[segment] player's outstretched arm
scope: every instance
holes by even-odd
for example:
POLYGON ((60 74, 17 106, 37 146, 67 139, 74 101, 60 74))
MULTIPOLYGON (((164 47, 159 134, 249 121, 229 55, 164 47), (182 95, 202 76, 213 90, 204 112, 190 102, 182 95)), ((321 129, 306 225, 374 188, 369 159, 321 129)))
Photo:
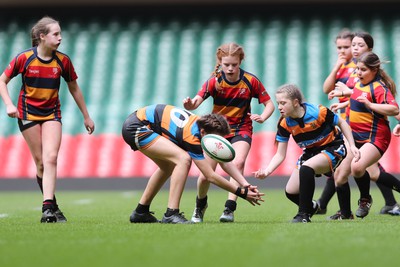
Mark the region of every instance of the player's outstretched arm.
POLYGON ((263 179, 269 176, 275 169, 279 167, 279 165, 283 162, 286 157, 286 155, 288 144, 287 142, 280 142, 279 141, 277 150, 275 154, 268 165, 265 169, 261 168, 257 171, 253 172, 255 178, 262 179, 263 179))
POLYGON ((337 111, 344 108, 345 108, 349 105, 349 101, 344 101, 346 102, 338 103, 340 102, 334 103, 330 106, 330 109, 335 113, 339 112, 337 111))
POLYGON ((250 185, 238 170, 238 174, 240 178, 236 177, 240 181, 241 187, 237 187, 231 183, 223 177, 215 172, 211 167, 207 160, 203 159, 204 160, 193 160, 196 165, 199 169, 204 175, 207 180, 212 183, 223 189, 235 194, 240 197, 249 201, 253 205, 257 204, 259 205, 258 201, 263 201, 261 197, 265 194, 258 192, 256 187, 250 185))
POLYGON ((193 110, 197 108, 202 103, 204 99, 197 95, 193 98, 193 99, 189 97, 184 98, 182 102, 185 109, 189 110, 193 110))

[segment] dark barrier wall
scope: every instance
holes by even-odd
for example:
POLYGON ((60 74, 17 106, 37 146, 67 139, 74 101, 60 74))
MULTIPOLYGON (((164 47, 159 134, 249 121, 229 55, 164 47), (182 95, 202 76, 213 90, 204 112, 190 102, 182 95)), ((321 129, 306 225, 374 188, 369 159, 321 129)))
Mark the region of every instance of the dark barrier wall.
MULTIPOLYGON (((58 1, 50 0, 37 0, 33 1, 29 0, 0 0, 0 6, 10 7, 15 6, 66 6, 74 6, 93 5, 97 6, 102 5, 110 6, 125 5, 151 5, 192 4, 198 5, 221 4, 231 5, 234 4, 243 4, 243 0, 111 0, 56 0, 58 1)), ((398 3, 397 0, 341 0, 265 0, 246 0, 246 4, 260 4, 264 5, 279 4, 316 4, 320 5, 329 4, 344 4, 359 3, 363 4, 370 3, 376 4, 389 3, 398 3)))

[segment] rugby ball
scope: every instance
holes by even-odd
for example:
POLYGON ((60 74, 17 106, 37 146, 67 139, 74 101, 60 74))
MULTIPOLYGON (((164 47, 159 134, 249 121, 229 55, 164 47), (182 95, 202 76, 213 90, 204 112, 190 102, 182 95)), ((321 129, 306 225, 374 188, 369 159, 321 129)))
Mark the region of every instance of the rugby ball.
POLYGON ((235 151, 233 147, 229 141, 223 137, 215 134, 207 134, 202 137, 201 141, 201 145, 203 149, 204 152, 211 158, 217 161, 218 162, 228 162, 232 161, 235 157, 235 151))

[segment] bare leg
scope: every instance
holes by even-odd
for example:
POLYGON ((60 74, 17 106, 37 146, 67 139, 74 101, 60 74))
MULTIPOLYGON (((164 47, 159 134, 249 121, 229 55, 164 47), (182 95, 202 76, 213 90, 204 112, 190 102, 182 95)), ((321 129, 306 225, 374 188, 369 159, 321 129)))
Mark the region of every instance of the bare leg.
POLYGON ((145 190, 141 199, 141 203, 149 204, 154 197, 165 182, 168 177, 166 177, 170 172, 171 176, 170 193, 168 203, 168 208, 175 209, 179 209, 179 205, 187 177, 191 164, 191 159, 187 152, 186 152, 165 138, 161 137, 155 143, 145 150, 141 150, 141 152, 154 161, 159 166, 160 170, 153 174, 145 190))

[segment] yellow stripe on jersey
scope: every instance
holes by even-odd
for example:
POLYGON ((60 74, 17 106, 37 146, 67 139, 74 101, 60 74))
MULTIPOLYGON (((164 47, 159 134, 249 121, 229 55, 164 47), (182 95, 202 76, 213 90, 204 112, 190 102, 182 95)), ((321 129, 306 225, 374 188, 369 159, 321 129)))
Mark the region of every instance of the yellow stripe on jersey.
POLYGON ((353 116, 352 118, 352 122, 357 123, 366 123, 371 124, 372 119, 373 121, 373 116, 369 113, 362 112, 352 111, 353 116))
POLYGON ((30 114, 27 114, 27 116, 26 120, 33 121, 40 121, 53 120, 54 118, 54 114, 51 114, 47 116, 38 116, 30 114))
POLYGON ((25 87, 26 97, 42 100, 51 99, 57 97, 58 97, 58 90, 48 89, 31 87, 27 86, 25 87))
POLYGON ((243 117, 243 113, 241 108, 236 107, 232 106, 224 106, 214 105, 213 112, 214 113, 223 114, 224 116, 231 117, 235 117, 239 118, 243 117))

